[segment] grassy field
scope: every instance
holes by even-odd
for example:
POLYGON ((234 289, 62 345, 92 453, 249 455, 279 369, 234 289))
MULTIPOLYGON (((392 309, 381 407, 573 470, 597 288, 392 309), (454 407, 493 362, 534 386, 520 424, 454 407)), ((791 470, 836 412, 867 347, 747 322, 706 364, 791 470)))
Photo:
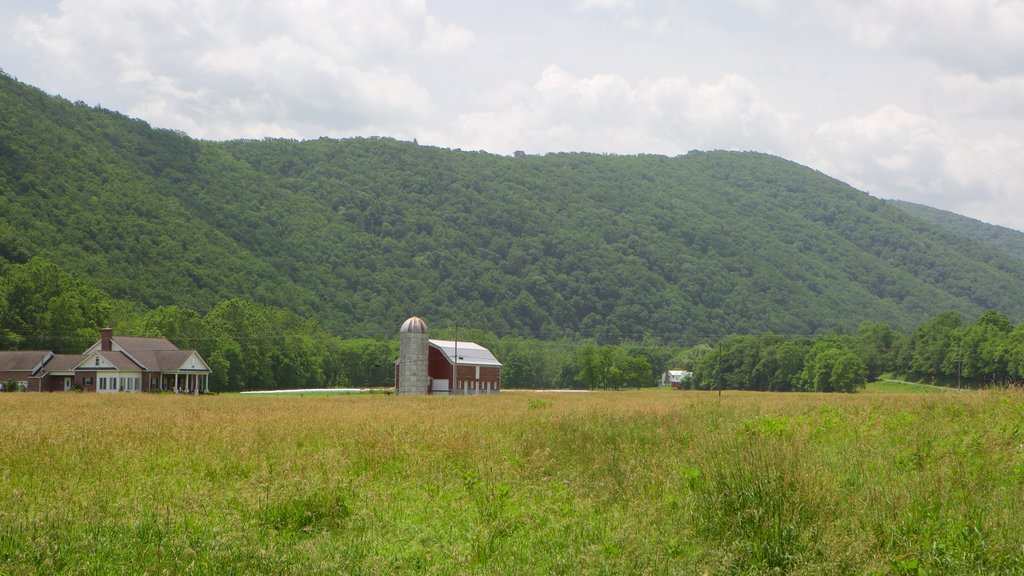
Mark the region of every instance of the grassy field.
POLYGON ((655 391, 579 394, 506 393, 493 397, 456 398, 367 396, 280 397, 59 394, 0 394, 0 574, 779 574, 1024 574, 1024 394, 1005 391, 923 395, 874 390, 852 395, 681 392, 655 391))

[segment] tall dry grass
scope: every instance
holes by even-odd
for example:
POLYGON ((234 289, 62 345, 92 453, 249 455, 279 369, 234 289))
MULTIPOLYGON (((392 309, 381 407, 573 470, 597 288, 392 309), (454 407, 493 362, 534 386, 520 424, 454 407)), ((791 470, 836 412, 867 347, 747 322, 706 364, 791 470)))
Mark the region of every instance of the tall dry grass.
POLYGON ((1024 395, 1008 391, 939 395, 881 394, 833 395, 743 393, 646 391, 563 395, 519 393, 463 398, 356 396, 281 397, 51 394, 0 394, 0 573, 149 574, 481 573, 584 574, 738 573, 1014 574, 1024 572, 1024 395))

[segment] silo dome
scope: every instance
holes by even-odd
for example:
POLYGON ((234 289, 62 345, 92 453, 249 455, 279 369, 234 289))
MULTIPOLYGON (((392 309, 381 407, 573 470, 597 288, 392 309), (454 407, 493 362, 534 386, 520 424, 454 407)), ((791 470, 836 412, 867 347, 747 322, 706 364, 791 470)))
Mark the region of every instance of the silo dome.
POLYGON ((425 334, 429 332, 424 321, 418 317, 414 316, 407 319, 402 325, 400 329, 400 334, 425 334))

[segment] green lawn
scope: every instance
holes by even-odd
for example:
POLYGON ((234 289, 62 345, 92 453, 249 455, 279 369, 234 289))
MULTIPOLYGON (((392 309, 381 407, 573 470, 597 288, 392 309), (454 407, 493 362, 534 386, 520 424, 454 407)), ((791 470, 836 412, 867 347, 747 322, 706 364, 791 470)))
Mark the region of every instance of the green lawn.
POLYGON ((0 574, 918 574, 1024 574, 1024 394, 1004 391, 949 394, 797 394, 634 391, 580 394, 522 394, 453 398, 370 395, 289 397, 57 394, 0 394, 0 574))

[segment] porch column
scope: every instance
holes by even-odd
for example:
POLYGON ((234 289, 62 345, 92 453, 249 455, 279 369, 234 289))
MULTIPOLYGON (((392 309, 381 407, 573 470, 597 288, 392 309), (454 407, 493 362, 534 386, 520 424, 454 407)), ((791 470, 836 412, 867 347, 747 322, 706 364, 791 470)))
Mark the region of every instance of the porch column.
POLYGON ((179 374, 175 373, 174 378, 174 391, 176 394, 179 393, 178 375, 179 374))

